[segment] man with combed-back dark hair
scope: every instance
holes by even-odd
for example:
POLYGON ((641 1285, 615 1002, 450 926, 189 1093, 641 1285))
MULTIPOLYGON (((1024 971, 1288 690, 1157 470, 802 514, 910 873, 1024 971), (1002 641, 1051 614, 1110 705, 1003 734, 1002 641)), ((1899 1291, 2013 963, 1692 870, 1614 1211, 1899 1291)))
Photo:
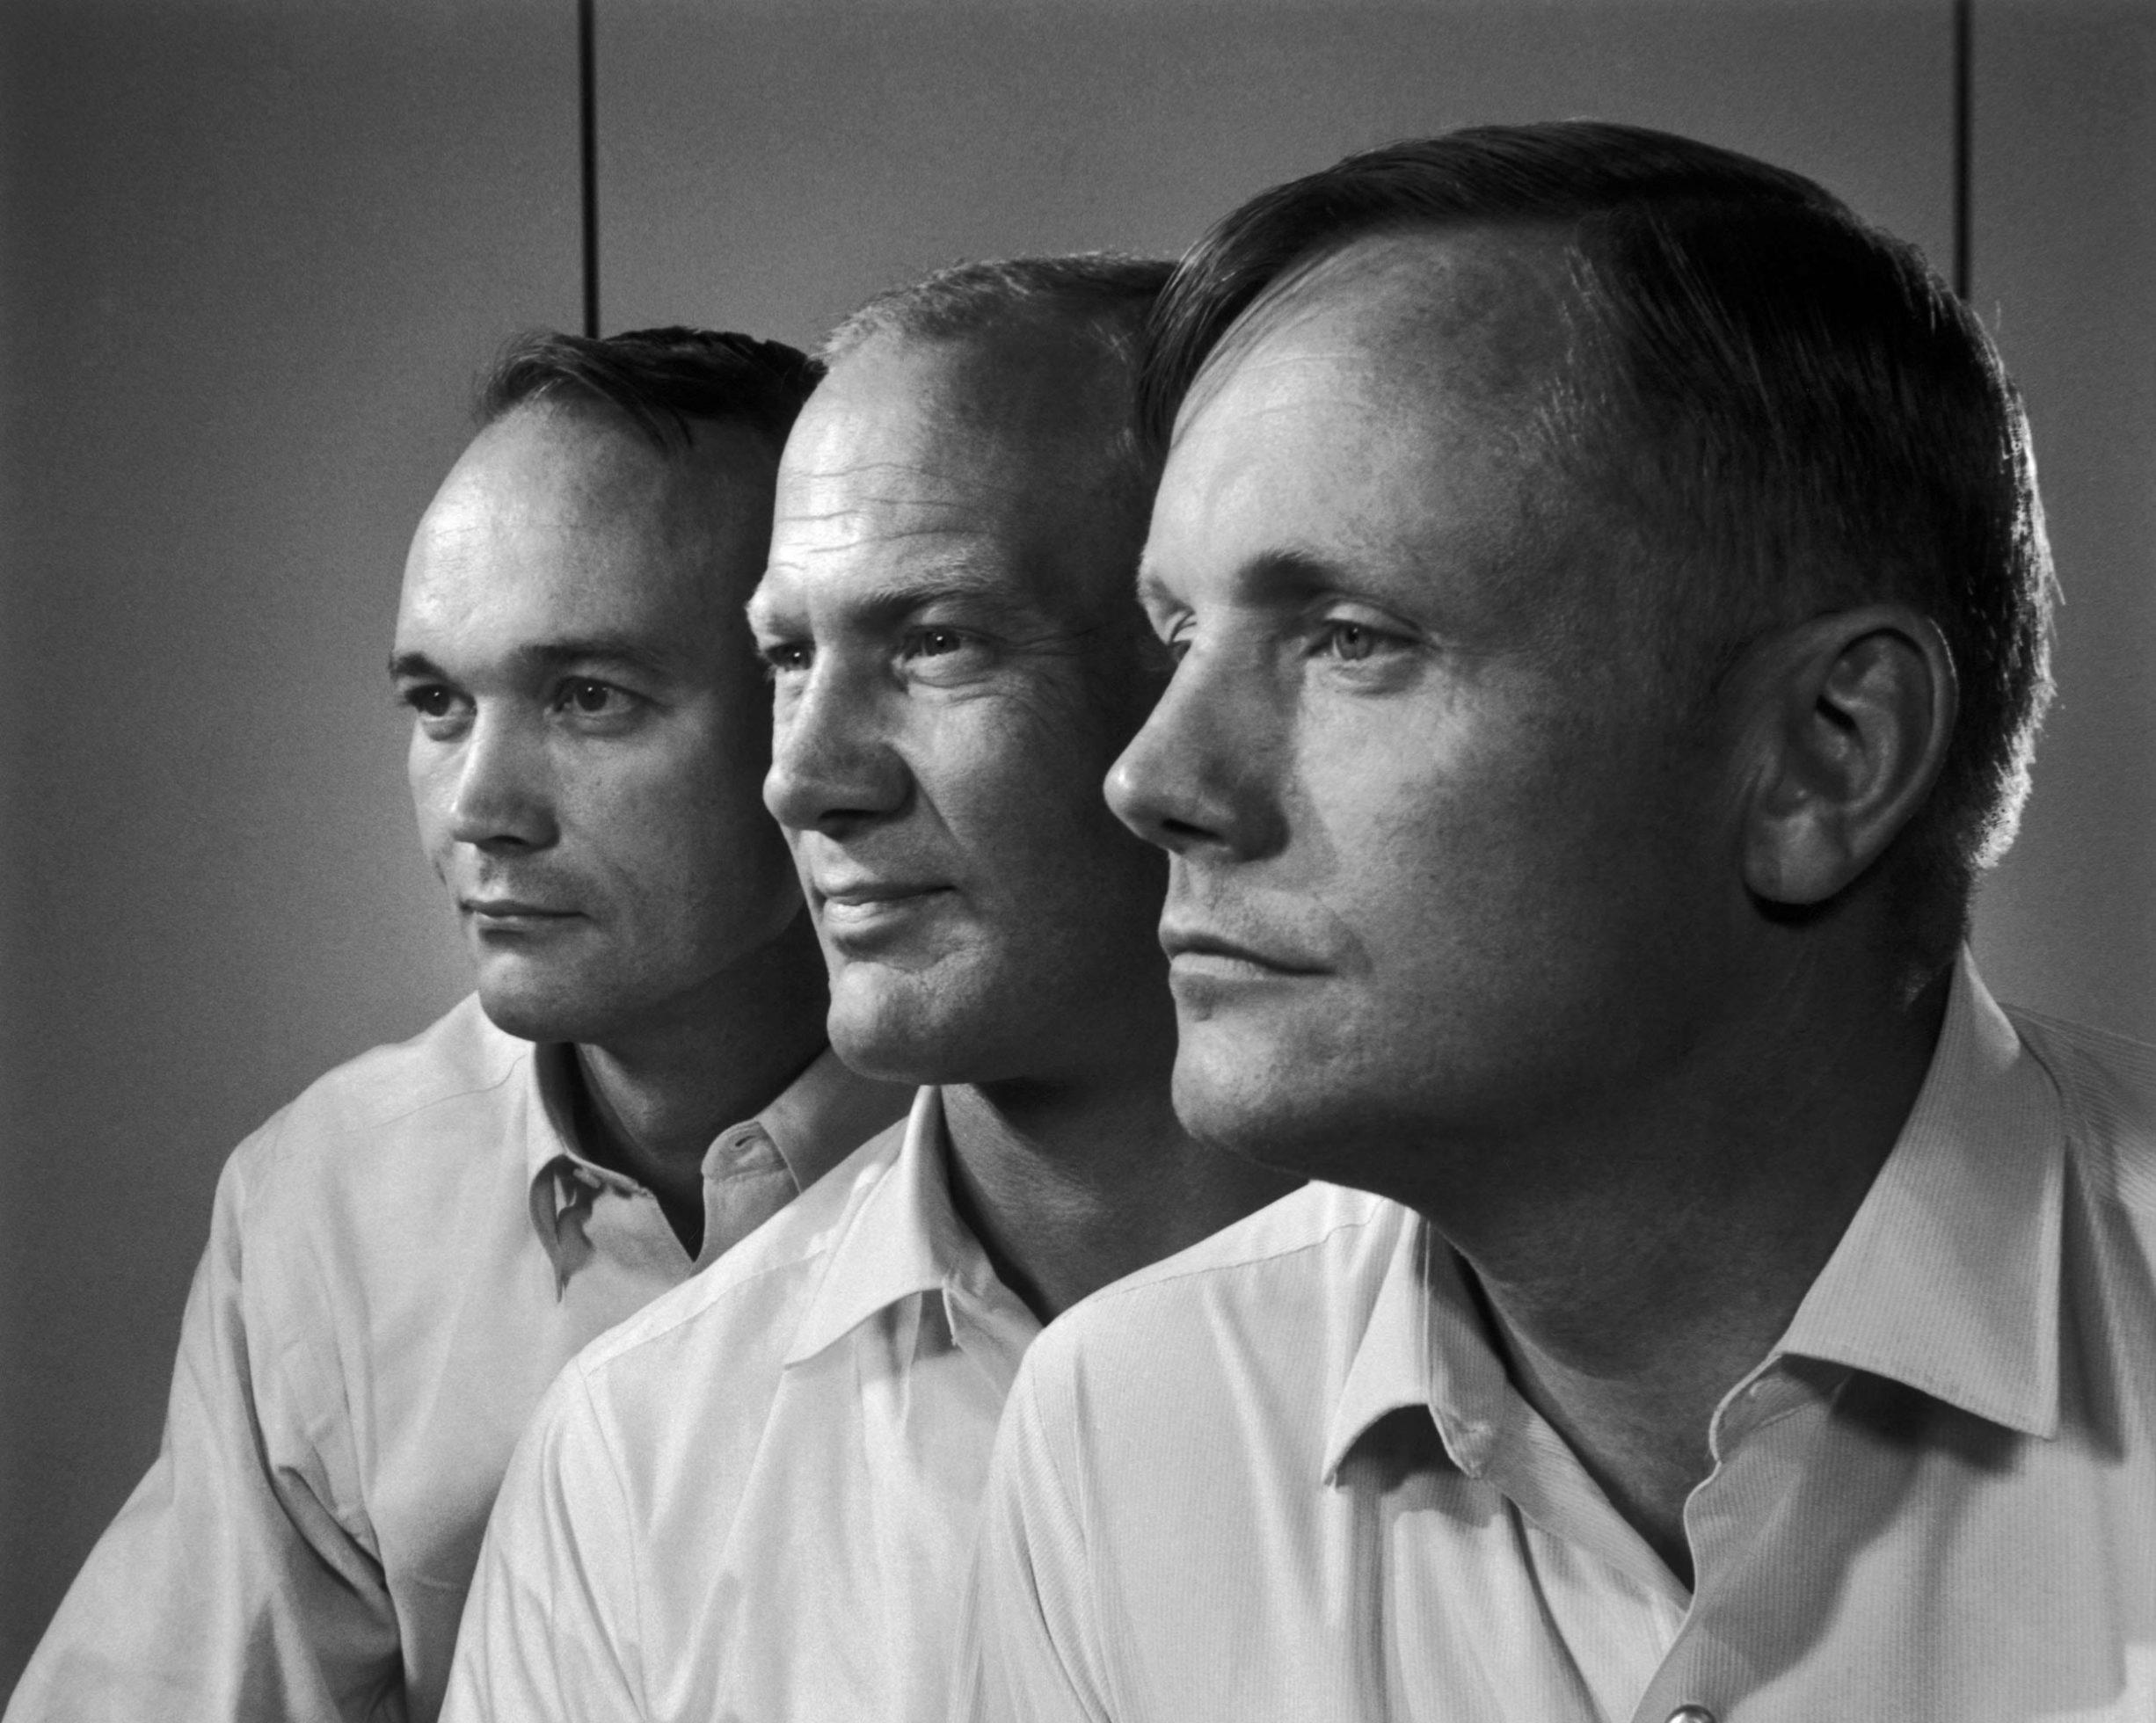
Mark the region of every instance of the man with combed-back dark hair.
POLYGON ((121 1718, 297 1723, 435 1717, 485 1516, 521 1426, 555 1372, 582 1345, 709 1263, 903 1109, 905 1092, 852 1074, 827 1047, 823 967, 783 840, 759 803, 769 749, 768 696, 739 609, 762 568, 780 445, 819 369, 793 348, 731 334, 665 328, 594 339, 539 332, 512 342, 480 391, 479 429, 420 523, 407 564, 390 675, 413 720, 409 769, 423 845, 451 897, 477 969, 477 992, 412 1042, 376 1050, 324 1076, 232 1154, 185 1318, 162 1452, 80 1574, 13 1697, 8 1723, 121 1718))
POLYGON ((1164 867, 1101 803, 1100 777, 1141 720, 1167 667, 1130 595, 1155 469, 1134 433, 1139 331, 1168 265, 1096 255, 962 265, 870 302, 826 343, 830 374, 802 412, 782 463, 769 566, 748 610, 775 685, 773 760, 765 800, 788 834, 830 967, 832 1043, 856 1068, 921 1086, 909 1120, 870 1142, 717 1266, 580 1354, 537 1412, 502 1487, 464 1619, 443 1723, 561 1717, 588 1723, 943 1721, 954 1610, 1004 1389, 1040 1324, 1102 1283, 1191 1242, 1288 1189, 1281 1175, 1192 1144, 1174 1118, 1167 1084, 1176 1041, 1155 925, 1164 867))
POLYGON ((1854 1716, 1946 1723, 2156 1715, 2156 1055, 2091 1031, 2001 1010, 1962 949, 1970 883, 2010 838, 2045 696, 2050 575, 2023 414, 1982 328, 1914 253, 1808 181, 1724 150, 1637 128, 1582 122, 1475 129, 1371 151, 1253 199, 1195 247, 1162 298, 1146 383, 1150 438, 1166 450, 1139 591, 1178 669, 1108 782, 1119 816, 1172 856, 1162 933, 1179 1014, 1176 1110, 1195 1136, 1318 1183, 1075 1310, 1031 1352, 1010 1396, 975 1557, 959 1712, 980 1719, 1516 1719, 1524 1723, 1785 1723, 1854 1716))

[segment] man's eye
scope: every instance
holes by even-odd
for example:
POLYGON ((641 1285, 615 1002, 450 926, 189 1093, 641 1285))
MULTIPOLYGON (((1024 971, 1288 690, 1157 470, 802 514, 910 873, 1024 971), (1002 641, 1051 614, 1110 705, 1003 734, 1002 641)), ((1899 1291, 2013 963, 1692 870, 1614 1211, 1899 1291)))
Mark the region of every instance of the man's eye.
POLYGON ((1399 643, 1397 636, 1365 622, 1350 619, 1336 619, 1321 625, 1316 643, 1318 652, 1341 662, 1360 662, 1399 643))
POLYGON ((454 716, 457 703, 456 696, 448 688, 436 685, 421 685, 406 687, 398 697, 422 718, 438 721, 454 716))
POLYGON ((564 685, 557 697, 557 708, 586 718, 625 716, 633 702, 633 696, 611 684, 591 679, 576 679, 564 685))
POLYGON ((918 657, 945 657, 963 650, 967 643, 967 636, 954 629, 928 628, 915 631, 910 639, 911 655, 918 657))
POLYGON ((806 644, 792 642, 783 642, 760 648, 760 654, 765 665, 767 675, 773 678, 805 672, 811 666, 811 650, 806 644))
POLYGON ((982 636, 970 629, 938 625, 922 625, 907 629, 900 638, 899 658, 912 672, 941 680, 969 676, 985 666, 984 652, 987 644, 982 636))

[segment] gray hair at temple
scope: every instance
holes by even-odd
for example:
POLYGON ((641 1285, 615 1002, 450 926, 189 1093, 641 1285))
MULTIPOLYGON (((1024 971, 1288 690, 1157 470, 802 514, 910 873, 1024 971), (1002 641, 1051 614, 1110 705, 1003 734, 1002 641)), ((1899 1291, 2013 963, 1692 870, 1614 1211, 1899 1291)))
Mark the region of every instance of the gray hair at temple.
POLYGON ((2026 417, 1980 322, 1908 244, 1868 225, 1814 181, 1725 149, 1641 127, 1576 121, 1471 128, 1372 149, 1249 199, 1189 251, 1158 304, 1141 392, 1145 434, 1164 447, 1184 395, 1230 327, 1252 304, 1369 235, 1468 227, 1529 227, 1566 236, 1573 357, 1538 413, 1536 452, 1562 469, 1602 534, 1611 576, 1641 582, 1656 652, 1686 709, 1696 709, 1750 644, 1775 629, 1825 611, 1888 600, 1909 603, 1940 628, 1955 663, 1960 708, 1940 776, 1926 804, 1882 860, 1918 956, 1934 962, 1965 934, 1973 882, 2009 845, 2026 793, 2033 740, 2050 696, 2049 643, 2054 584, 2026 417))
POLYGON ((960 263, 938 271, 915 283, 876 294, 838 324, 819 349, 824 365, 834 367, 873 338, 885 338, 926 341, 964 340, 1032 326, 1053 326, 1096 344, 1103 356, 1129 377, 1133 406, 1130 426, 1114 452, 1116 469, 1128 481, 1140 509, 1148 507, 1159 462, 1151 443, 1139 433, 1136 394, 1148 318, 1175 266, 1163 260, 1101 251, 960 263))
POLYGON ((686 450, 697 421, 740 425, 768 438, 776 454, 822 371, 820 364, 790 345, 732 332, 668 325, 590 338, 544 330, 528 331, 507 342, 478 388, 475 417, 483 427, 528 403, 573 401, 610 407, 665 454, 686 450))

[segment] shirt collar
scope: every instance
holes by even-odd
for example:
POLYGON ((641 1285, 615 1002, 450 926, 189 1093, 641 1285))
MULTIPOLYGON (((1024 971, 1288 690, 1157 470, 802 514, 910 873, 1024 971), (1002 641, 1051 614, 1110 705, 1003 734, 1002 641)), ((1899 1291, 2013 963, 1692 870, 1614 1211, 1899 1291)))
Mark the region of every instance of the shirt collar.
MULTIPOLYGON (((1867 1196, 1774 1352, 1821 1358, 1891 1377, 1965 1410, 2029 1434, 2050 1437, 2058 1427, 2059 1257, 2064 1174, 2064 1122, 2056 1088, 1983 985, 1965 951, 1956 967, 1942 1031, 1919 1099, 1867 1196)), ((1389 1412, 1425 1405, 1453 1462, 1472 1476, 1485 1465, 1509 1400, 1504 1370, 1453 1255, 1426 1222, 1407 1210, 1328 1428, 1322 1473, 1329 1480, 1361 1436, 1389 1412)))
POLYGON ((558 1160, 565 1158, 586 1166, 593 1166, 576 1150, 572 1099, 574 1093, 573 1049, 566 1043, 533 1043, 525 1070, 524 1143, 528 1174, 535 1182, 558 1160))
POLYGON ((862 1144, 895 1121, 904 1110, 909 1094, 904 1087, 861 1076, 846 1066, 833 1050, 827 1047, 749 1123, 759 1127, 773 1143, 799 1189, 806 1189, 862 1144))
MULTIPOLYGON (((805 1189, 860 1145, 898 1117, 906 1101, 904 1088, 855 1074, 827 1046, 757 1115, 721 1132, 706 1153, 706 1172, 721 1171, 745 1134, 760 1134, 771 1141, 798 1189, 805 1189)), ((637 1181, 591 1160, 577 1145, 574 1124, 575 1056, 571 1043, 533 1044, 524 1080, 523 1137, 532 1224, 559 1277, 575 1267, 562 1238, 561 1215, 603 1186, 632 1194, 644 1189, 637 1181)))
POLYGON ((937 1290, 956 1292, 979 1310, 1002 1310, 1017 1303, 999 1282, 979 1242, 958 1218, 950 1197, 947 1170, 949 1139, 940 1091, 933 1086, 921 1088, 915 1097, 898 1155, 889 1173, 872 1186, 846 1217, 827 1255, 825 1271, 785 1359, 789 1366, 812 1357, 887 1307, 907 1298, 937 1290))
POLYGON ((1841 1241, 1802 1303, 1776 1353, 1817 1357, 1894 1378, 1972 1414, 2032 1436, 2050 1437, 2058 1430, 2060 1245, 2065 1165, 2064 1115, 2053 1082, 1981 983, 1965 950, 1957 964, 1940 1040, 1914 1109, 1841 1241))
POLYGON ((1482 1317, 1449 1247, 1422 1218, 1395 1204, 1399 1220, 1371 1312, 1333 1409, 1323 1450, 1322 1476, 1329 1482, 1362 1436, 1388 1414, 1402 1408, 1426 1407, 1453 1463, 1472 1476, 1480 1473, 1487 1460, 1506 1396, 1504 1368, 1485 1339, 1482 1317))

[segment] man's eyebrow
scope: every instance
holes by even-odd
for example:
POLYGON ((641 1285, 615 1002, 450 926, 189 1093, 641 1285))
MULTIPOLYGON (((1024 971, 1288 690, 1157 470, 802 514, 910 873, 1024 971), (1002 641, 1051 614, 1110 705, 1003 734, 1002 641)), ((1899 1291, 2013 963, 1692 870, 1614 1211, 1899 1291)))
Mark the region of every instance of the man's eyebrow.
MULTIPOLYGON (((1008 614, 1037 615, 1041 607, 1002 569, 953 563, 913 575, 878 578, 846 594, 843 614, 856 624, 873 628, 887 626, 916 611, 943 602, 959 600, 1008 614)), ((768 597, 760 590, 744 607, 751 627, 768 634, 798 625, 803 607, 791 596, 768 597)))
POLYGON ((743 606, 743 614, 753 632, 773 633, 783 618, 798 612, 798 605, 790 597, 783 598, 768 595, 765 584, 760 584, 743 606))
MULTIPOLYGON (((1351 571, 1317 554, 1288 546, 1260 551, 1244 561, 1235 571, 1237 580, 1253 599, 1262 601, 1299 597, 1340 585, 1351 571)), ((1136 597, 1142 607, 1170 608, 1179 602, 1167 578, 1150 559, 1141 563, 1136 584, 1136 597)))
POLYGON ((1264 550, 1248 559, 1241 571, 1242 578, 1262 598, 1296 596, 1338 585, 1350 572, 1331 559, 1288 546, 1264 550))
POLYGON ((934 604, 957 600, 981 603, 1002 609, 1018 610, 1031 608, 1023 590, 1004 571, 953 563, 912 577, 888 578, 871 582, 856 600, 865 612, 881 617, 895 617, 934 604))
POLYGON ((580 665, 610 665, 656 675, 666 672, 677 654, 627 636, 599 635, 532 643, 517 648, 513 656, 522 664, 539 670, 561 670, 580 665))
MULTIPOLYGON (((520 668, 537 672, 557 671, 581 665, 621 667, 656 676, 668 671, 674 656, 627 636, 603 635, 528 643, 514 649, 511 656, 520 668)), ((393 654, 389 663, 389 673, 395 680, 456 680, 422 652, 410 651, 393 654)))
POLYGON ((435 664, 424 654, 414 651, 392 653, 388 664, 388 672, 393 680, 448 680, 435 664))

